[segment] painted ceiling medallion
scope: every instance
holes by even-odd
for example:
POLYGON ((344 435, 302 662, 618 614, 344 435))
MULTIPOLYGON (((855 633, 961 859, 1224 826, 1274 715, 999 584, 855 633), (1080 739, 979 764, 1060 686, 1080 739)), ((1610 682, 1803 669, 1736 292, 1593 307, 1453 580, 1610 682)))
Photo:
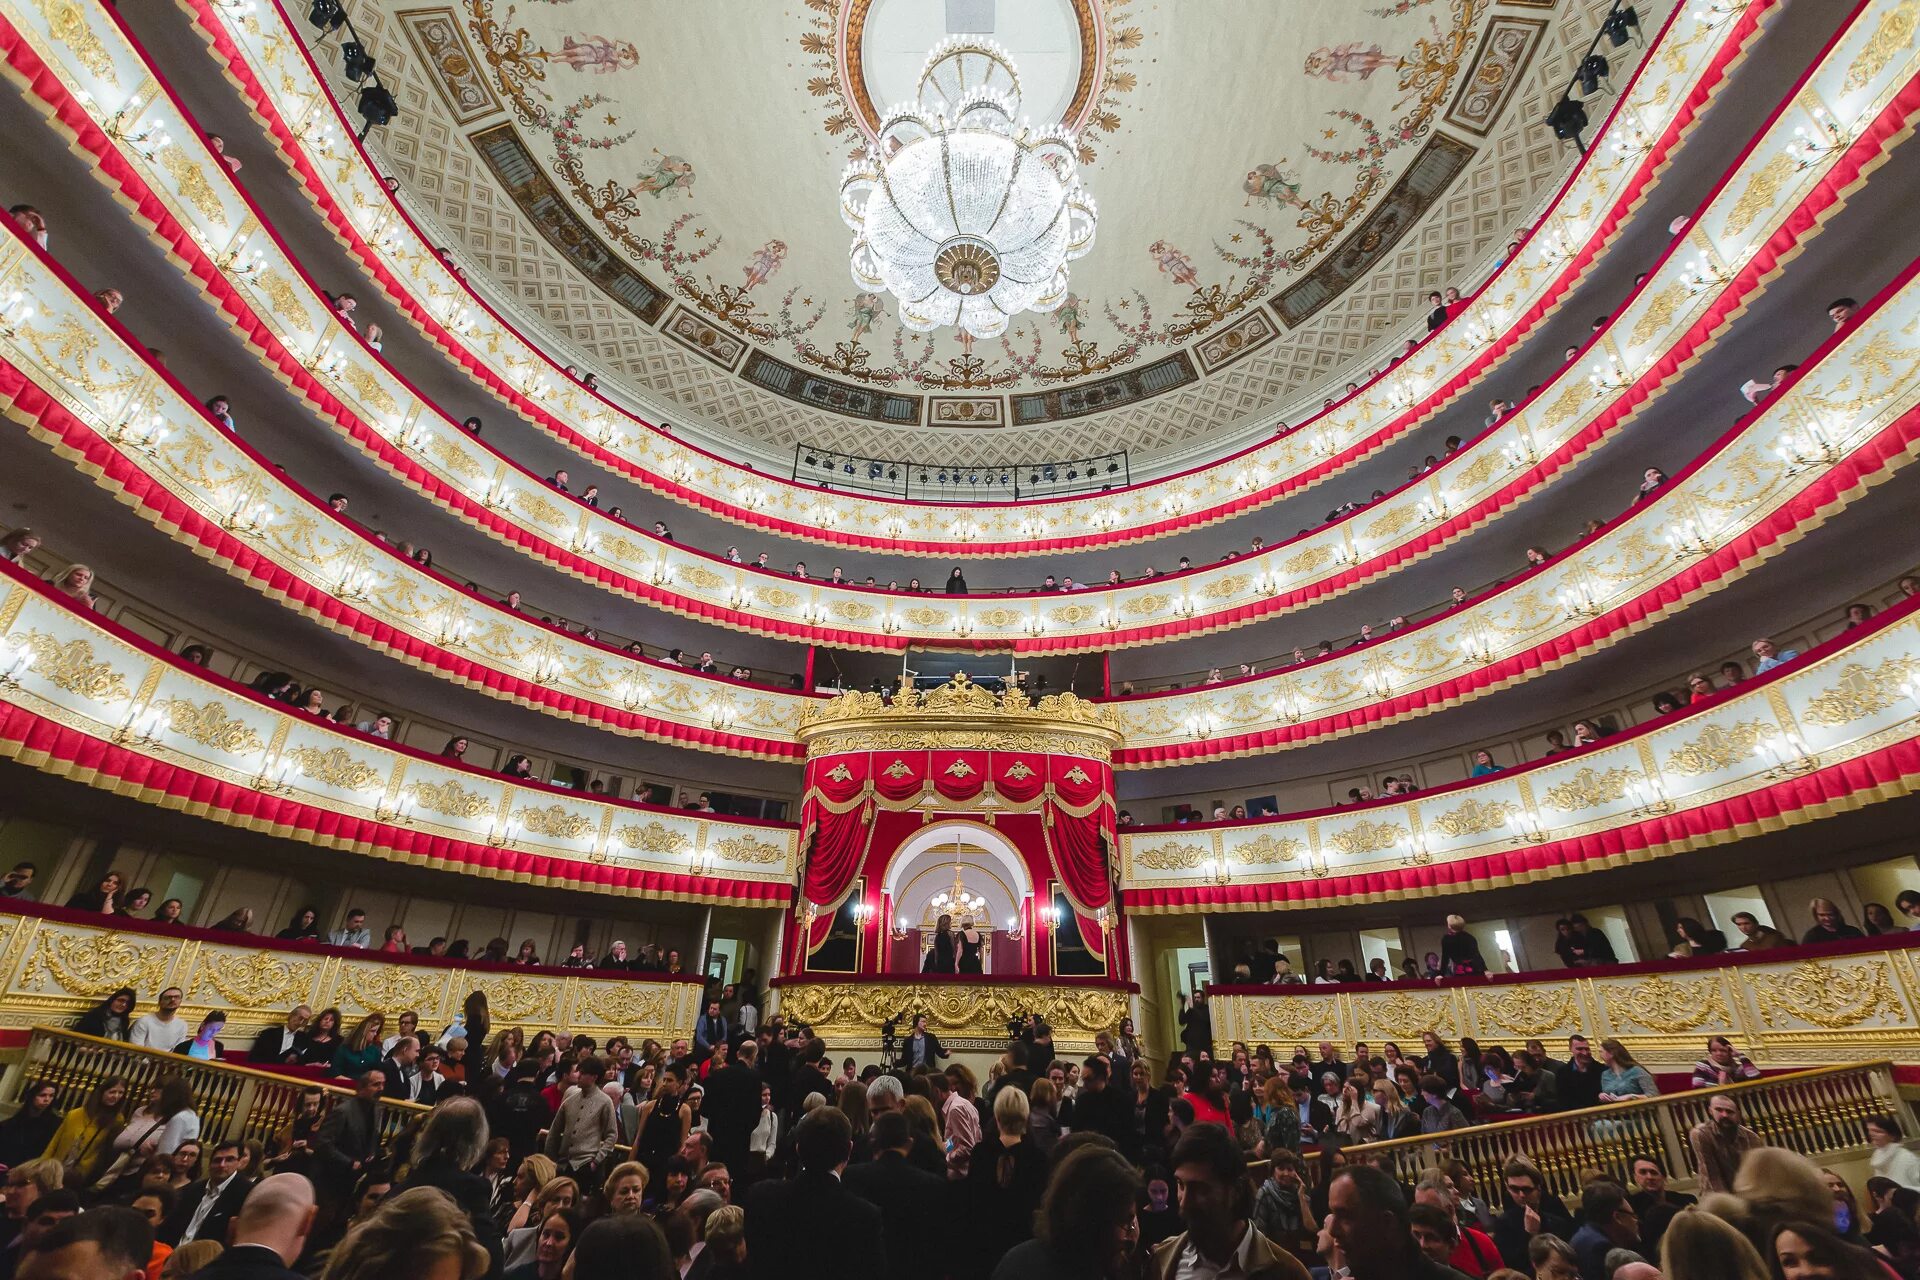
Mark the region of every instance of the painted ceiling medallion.
POLYGON ((865 290, 885 290, 896 297, 901 324, 914 333, 952 326, 975 338, 998 338, 1017 314, 1056 311, 1068 296, 1068 264, 1091 251, 1097 228, 1097 208, 1079 179, 1074 134, 1058 124, 1035 128, 1020 119, 1021 84, 1010 55, 992 40, 952 36, 931 50, 917 84, 917 100, 887 110, 875 143, 848 166, 841 183, 841 212, 855 236, 850 262, 855 283, 865 290))

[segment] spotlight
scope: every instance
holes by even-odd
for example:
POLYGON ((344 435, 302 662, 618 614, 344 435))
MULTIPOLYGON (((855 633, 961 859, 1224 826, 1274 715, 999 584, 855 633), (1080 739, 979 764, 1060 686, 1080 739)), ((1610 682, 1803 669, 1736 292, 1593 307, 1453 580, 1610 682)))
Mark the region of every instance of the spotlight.
POLYGON ((976 485, 979 483, 979 478, 977 473, 970 473, 968 476, 969 483, 976 485))
POLYGON ((999 484, 1004 485, 1009 484, 1009 475, 1003 472, 999 477, 999 484))
POLYGON ((1599 91, 1600 81, 1609 74, 1610 64, 1605 57, 1597 53, 1589 54, 1582 62, 1578 72, 1578 80, 1584 97, 1592 97, 1599 91))
POLYGON ((362 139, 374 126, 383 126, 398 117, 399 113, 396 101, 392 93, 375 80, 361 89, 357 110, 365 122, 361 135, 362 139))
POLYGON ((938 477, 940 485, 945 485, 949 483, 949 474, 944 470, 939 473, 938 477))
POLYGON ((1106 469, 1107 474, 1117 474, 1119 470, 1119 465, 1117 461, 1110 461, 1106 469))
POLYGON ((899 478, 899 473, 897 467, 889 467, 886 474, 889 481, 897 481, 899 478))
POLYGON ((326 31, 338 28, 344 21, 344 11, 340 0, 312 0, 309 15, 309 21, 315 28, 326 31))
POLYGON ((805 465, 810 466, 818 466, 816 455, 810 452, 805 457, 805 465))
POLYGON ((842 469, 846 475, 855 475, 855 467, 852 461, 850 460, 843 464, 842 469))
POLYGON ((929 483, 929 473, 923 470, 919 474, 918 479, 920 484, 924 485, 929 483))
POLYGON ((1066 479, 1071 482, 1078 479, 1079 473, 1077 469, 1070 469, 1066 475, 1066 479))
POLYGON ((1589 123, 1587 113, 1582 104, 1567 96, 1551 112, 1546 122, 1556 137, 1563 140, 1571 140, 1584 151, 1581 135, 1589 123))
POLYGON ((1036 473, 1029 476, 1029 485, 1038 485, 1040 482, 1040 476, 1036 473))
POLYGON ((1635 8, 1630 5, 1623 8, 1616 8, 1602 24, 1602 31, 1616 48, 1624 46, 1639 32, 1640 24, 1635 8))
POLYGON ((359 40, 351 38, 341 44, 341 53, 344 73, 350 81, 357 83, 364 79, 373 72, 376 60, 366 50, 364 46, 359 40))

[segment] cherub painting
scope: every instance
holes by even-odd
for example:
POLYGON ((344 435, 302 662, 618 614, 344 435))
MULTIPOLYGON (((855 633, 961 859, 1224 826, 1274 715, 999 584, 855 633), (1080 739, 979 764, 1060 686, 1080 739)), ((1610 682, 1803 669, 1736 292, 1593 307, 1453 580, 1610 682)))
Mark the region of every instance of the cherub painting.
POLYGON ((1245 204, 1249 205, 1256 199, 1284 204, 1298 204, 1301 184, 1282 169, 1281 165, 1286 163, 1284 157, 1280 164, 1259 164, 1247 174, 1243 187, 1247 197, 1245 204))
POLYGON ((1402 59, 1394 55, 1383 53, 1377 44, 1350 43, 1316 49, 1307 55, 1304 66, 1305 75, 1342 83, 1354 79, 1365 81, 1377 70, 1397 67, 1402 59))
POLYGON ((605 74, 638 66, 638 50, 630 41, 616 41, 600 35, 584 35, 578 38, 566 37, 560 50, 550 56, 577 71, 605 74))
POLYGON ((764 283, 777 273, 789 249, 782 240, 772 239, 756 250, 745 268, 746 288, 750 289, 764 283))
POLYGON ((886 302, 881 295, 870 292, 861 292, 854 297, 851 309, 851 333, 856 341, 872 330, 875 324, 885 314, 886 302))
POLYGON ((1149 255, 1153 257, 1161 273, 1170 277, 1178 284, 1188 287, 1197 287, 1198 279, 1191 258, 1178 248, 1163 240, 1158 240, 1148 247, 1149 255))
POLYGON ((629 189, 632 195, 650 194, 657 199, 671 192, 684 191, 690 193, 695 180, 694 168, 691 162, 676 155, 666 155, 655 149, 655 166, 652 171, 641 175, 629 189))
POLYGON ((1078 344, 1083 323, 1086 304, 1074 293, 1069 292, 1054 313, 1054 321, 1070 342, 1078 344))

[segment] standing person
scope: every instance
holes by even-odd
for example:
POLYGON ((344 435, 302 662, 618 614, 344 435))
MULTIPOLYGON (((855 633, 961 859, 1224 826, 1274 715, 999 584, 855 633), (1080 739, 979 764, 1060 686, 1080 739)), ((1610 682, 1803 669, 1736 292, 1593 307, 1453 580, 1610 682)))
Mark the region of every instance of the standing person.
POLYGON ((938 1238, 947 1221, 950 1185, 945 1178, 913 1165, 908 1158, 914 1141, 905 1113, 891 1110, 875 1116, 871 1131, 872 1160, 848 1166, 844 1176, 845 1187, 880 1210, 889 1275, 900 1278, 913 1274, 926 1257, 926 1242, 938 1238))
POLYGON ((1188 1053, 1197 1060, 1203 1053, 1210 1054, 1213 1046, 1213 1035, 1210 1012, 1206 1004, 1205 991, 1195 991, 1190 1002, 1186 996, 1180 996, 1180 1012, 1178 1016, 1182 1042, 1188 1053))
POLYGON ((1730 1095, 1721 1094, 1709 1099, 1708 1119, 1695 1126, 1689 1133, 1689 1141, 1694 1154, 1700 1192, 1731 1192, 1740 1163, 1746 1152, 1763 1144, 1758 1134, 1742 1124, 1739 1105, 1730 1095))
POLYGON ((1180 1218, 1186 1230, 1156 1246, 1147 1267, 1150 1280, 1186 1280, 1190 1277, 1235 1275, 1254 1280, 1307 1280, 1308 1272, 1299 1261, 1261 1233, 1252 1221, 1253 1199, 1245 1170, 1245 1157, 1231 1133, 1219 1126, 1202 1122, 1186 1129, 1175 1144, 1170 1161, 1177 1190, 1180 1218))
POLYGON ((395 1194, 404 1194, 416 1188, 430 1187, 439 1191, 465 1214, 477 1241, 486 1252, 493 1269, 498 1270, 503 1250, 501 1233, 492 1212, 493 1187, 480 1171, 489 1139, 484 1110, 475 1098, 455 1097, 435 1106, 418 1132, 412 1154, 412 1167, 405 1182, 395 1187, 395 1194))
POLYGON ((923 960, 922 973, 951 974, 956 972, 955 944, 950 914, 943 913, 937 919, 933 941, 923 960))
POLYGON ((1449 914, 1446 919, 1446 931, 1441 940, 1442 972, 1449 976, 1484 976, 1488 971, 1476 938, 1467 931, 1465 918, 1457 914, 1449 914))
POLYGON ((1017 1088, 1002 1088, 995 1094, 993 1105, 994 1133, 984 1137, 972 1149, 963 1198, 976 1246, 969 1254, 990 1269, 1009 1249, 1031 1237, 1033 1216, 1038 1207, 1047 1182, 1048 1158, 1031 1139, 1029 1097, 1017 1088))
POLYGON ((596 1056, 588 1056, 577 1067, 579 1089, 564 1099, 548 1132, 545 1154, 554 1159, 560 1171, 575 1178, 587 1192, 596 1189, 607 1158, 614 1152, 618 1134, 613 1103, 601 1087, 606 1063, 596 1056))
MULTIPOLYGON (((714 1159, 730 1168, 743 1173, 747 1170, 751 1137, 760 1118, 761 1100, 765 1084, 757 1068, 758 1044, 749 1040, 742 1045, 737 1056, 709 1072, 703 1109, 712 1139, 714 1159)), ((636 1142, 640 1130, 636 1113, 635 1128, 636 1142)))
POLYGON ((931 1070, 938 1070, 938 1061, 949 1056, 938 1037, 927 1028, 927 1015, 918 1013, 914 1018, 911 1033, 901 1042, 900 1055, 900 1067, 910 1073, 914 1068, 923 1066, 931 1070))
MULTIPOLYGON (((746 1206, 748 1274, 756 1280, 791 1280, 796 1260, 815 1255, 822 1241, 832 1241, 834 1280, 883 1280, 887 1273, 882 1244, 883 1221, 880 1211, 840 1183, 851 1153, 853 1133, 844 1113, 830 1105, 809 1113, 794 1129, 794 1152, 799 1170, 792 1179, 764 1181, 754 1186, 746 1206)), ((596 1280, 581 1272, 578 1280, 596 1280)))
POLYGON ((640 1107, 639 1136, 632 1150, 632 1159, 648 1167, 650 1186, 663 1187, 665 1180, 666 1162, 680 1150, 692 1125, 691 1111, 682 1097, 683 1067, 669 1062, 659 1072, 655 1095, 640 1107))
MULTIPOLYGON (((1141 1190, 1139 1174, 1117 1153, 1092 1144, 1069 1153, 1061 1162, 1051 1178, 1034 1223, 1034 1238, 1011 1249, 992 1274, 992 1280, 1125 1280, 1138 1274, 1136 1253, 1139 1230, 1136 1206, 1141 1190)), ((895 1269, 895 1276, 909 1274, 908 1269, 895 1269)))
POLYGON ((1461 1273, 1426 1256, 1414 1241, 1410 1226, 1410 1206, 1403 1188, 1388 1172, 1366 1165, 1349 1165, 1337 1174, 1328 1188, 1328 1215, 1325 1233, 1334 1247, 1333 1266, 1344 1265, 1353 1280, 1466 1280, 1461 1273))
POLYGON ((345 1208, 357 1179, 379 1153, 379 1120, 376 1107, 385 1087, 385 1074, 377 1068, 365 1071, 355 1079, 353 1097, 336 1103, 316 1130, 312 1170, 315 1195, 322 1205, 322 1216, 334 1221, 345 1208))
POLYGON ((957 963, 957 972, 965 974, 981 974, 983 970, 982 960, 983 938, 970 919, 963 923, 959 936, 959 955, 957 963))
POLYGON ((946 584, 945 593, 949 595, 965 595, 969 594, 967 583, 963 575, 962 567, 956 564, 946 584))

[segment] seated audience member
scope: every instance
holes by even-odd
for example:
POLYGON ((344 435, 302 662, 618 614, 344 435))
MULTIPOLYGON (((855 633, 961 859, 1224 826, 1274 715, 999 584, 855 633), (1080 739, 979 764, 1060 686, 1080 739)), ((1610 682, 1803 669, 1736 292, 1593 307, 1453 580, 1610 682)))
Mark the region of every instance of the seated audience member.
POLYGON ((1544 1176, 1536 1165, 1524 1157, 1511 1157, 1502 1168, 1507 1207, 1494 1222, 1491 1234, 1503 1260, 1509 1266, 1522 1271, 1531 1270, 1530 1243, 1544 1234, 1567 1240, 1575 1233, 1576 1227, 1571 1214, 1560 1198, 1546 1189, 1544 1176))
POLYGON ((1694 917, 1686 916, 1678 919, 1675 924, 1675 930, 1679 940, 1669 954, 1670 958, 1683 958, 1721 954, 1727 950, 1727 940, 1723 932, 1710 928, 1694 917))
POLYGON ((1640 1240, 1639 1219, 1624 1189, 1617 1184, 1603 1179, 1587 1184, 1583 1190, 1581 1207, 1582 1223, 1569 1242, 1579 1262, 1583 1280, 1608 1280, 1613 1271, 1604 1264, 1608 1253, 1615 1249, 1636 1249, 1640 1240))
POLYGON ((1709 1089, 1760 1077, 1761 1072, 1746 1055, 1738 1052, 1726 1036, 1714 1035, 1708 1039, 1706 1056, 1694 1064, 1691 1083, 1694 1089, 1709 1089))
POLYGON ((1865 936, 1860 928, 1844 922, 1837 904, 1828 898, 1816 897, 1808 905, 1814 924, 1802 935, 1802 944, 1809 944, 1860 938, 1865 936))
POLYGON ((312 1011, 309 1005, 299 1004, 291 1010, 280 1025, 270 1026, 256 1036, 248 1055, 251 1061, 287 1063, 298 1060, 302 1049, 305 1028, 312 1018, 312 1011))
POLYGON ((146 1217, 134 1209, 118 1205, 105 1205, 79 1214, 79 1200, 71 1191, 58 1192, 70 1201, 57 1211, 50 1206, 42 1218, 32 1219, 5 1253, 17 1280, 122 1280, 143 1275, 154 1253, 154 1233, 146 1217))
POLYGON ((1743 951, 1762 951, 1791 945, 1790 941, 1770 925, 1761 924, 1751 912, 1742 911, 1734 913, 1732 921, 1736 929, 1745 939, 1738 949, 1743 951))
MULTIPOLYGON (((1411 1205, 1401 1184, 1385 1171, 1368 1165, 1347 1165, 1332 1178, 1327 1191, 1328 1212, 1323 1236, 1330 1246, 1329 1267, 1341 1269, 1354 1280, 1459 1280, 1459 1272, 1426 1256, 1411 1231, 1411 1205)), ((1287 1270, 1277 1270, 1268 1274, 1291 1275, 1287 1270)), ((1173 1272, 1162 1273, 1166 1280, 1173 1280, 1173 1272)))

